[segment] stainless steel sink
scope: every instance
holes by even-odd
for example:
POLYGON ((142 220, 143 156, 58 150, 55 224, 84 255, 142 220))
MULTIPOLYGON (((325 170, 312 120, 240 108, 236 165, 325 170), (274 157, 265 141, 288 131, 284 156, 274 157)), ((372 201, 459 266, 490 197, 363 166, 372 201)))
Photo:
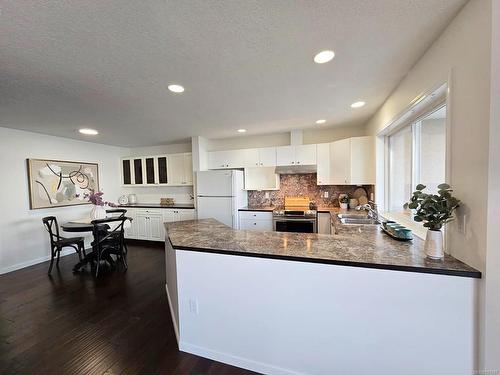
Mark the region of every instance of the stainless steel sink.
POLYGON ((359 214, 338 214, 337 216, 339 220, 342 224, 351 224, 356 225, 354 224, 363 225, 374 225, 378 224, 378 221, 372 218, 366 214, 367 215, 359 214))

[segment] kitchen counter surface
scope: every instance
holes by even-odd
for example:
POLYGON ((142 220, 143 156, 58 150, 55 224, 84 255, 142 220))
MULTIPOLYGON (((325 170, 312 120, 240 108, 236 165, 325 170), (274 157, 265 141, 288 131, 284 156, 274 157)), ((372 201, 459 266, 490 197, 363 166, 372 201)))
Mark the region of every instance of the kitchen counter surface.
POLYGON ((448 255, 440 262, 426 258, 423 249, 424 242, 417 238, 410 242, 402 242, 394 240, 382 232, 378 226, 343 226, 337 229, 337 234, 329 235, 302 233, 253 231, 235 230, 213 219, 202 219, 165 224, 170 241, 174 249, 178 249, 226 254, 329 264, 415 272, 481 278, 481 273, 473 268, 448 255))
POLYGON ((237 209, 240 211, 248 211, 267 212, 271 212, 276 208, 273 206, 256 206, 252 207, 247 206, 237 209))
POLYGON ((155 203, 138 203, 134 204, 130 204, 120 205, 120 207, 139 208, 150 208, 181 209, 195 209, 194 204, 184 203, 179 203, 171 205, 163 205, 155 203))

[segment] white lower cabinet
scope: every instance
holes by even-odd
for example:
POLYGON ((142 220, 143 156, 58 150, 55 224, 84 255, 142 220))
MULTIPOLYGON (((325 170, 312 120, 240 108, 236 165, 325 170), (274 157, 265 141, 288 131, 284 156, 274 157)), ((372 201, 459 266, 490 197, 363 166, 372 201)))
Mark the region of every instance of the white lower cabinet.
POLYGON ((164 222, 173 222, 177 221, 194 220, 196 217, 196 211, 193 209, 164 209, 163 212, 164 210, 163 216, 164 222))
POLYGON ((131 226, 125 230, 125 237, 131 239, 136 239, 154 241, 164 241, 165 235, 164 223, 178 221, 191 220, 196 218, 196 210, 192 209, 174 209, 170 208, 152 209, 127 208, 127 216, 133 219, 131 226))
POLYGON ((135 237, 132 238, 145 240, 160 241, 164 240, 163 220, 163 216, 161 211, 157 210, 153 211, 144 209, 146 210, 138 210, 135 215, 135 225, 133 222, 132 226, 135 226, 135 237))
POLYGON ((273 229, 272 212, 252 211, 239 211, 240 223, 240 229, 243 230, 270 231, 274 230, 273 229))

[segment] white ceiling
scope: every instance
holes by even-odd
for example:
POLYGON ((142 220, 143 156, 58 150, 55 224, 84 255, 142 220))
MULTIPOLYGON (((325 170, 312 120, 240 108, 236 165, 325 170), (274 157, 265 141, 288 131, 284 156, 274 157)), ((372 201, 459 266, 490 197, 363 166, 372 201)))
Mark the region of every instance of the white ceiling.
POLYGON ((234 136, 237 128, 248 128, 248 134, 283 132, 295 128, 322 127, 364 122, 369 118, 464 4, 466 0, 226 0, 166 0, 160 1, 140 0, 77 0, 55 1, 0 0, 0 126, 9 127, 121 146, 141 146, 175 142, 197 135, 215 138, 234 136), (321 65, 312 63, 313 55, 323 49, 334 49, 337 55, 332 62, 321 65), (100 135, 92 139, 76 133, 79 127, 91 127, 100 131, 100 135), (166 89, 169 83, 181 83, 187 90, 182 94, 172 94, 166 89), (351 110, 350 103, 363 99, 368 103, 363 109, 351 110), (320 117, 328 120, 323 126, 313 124, 320 117))

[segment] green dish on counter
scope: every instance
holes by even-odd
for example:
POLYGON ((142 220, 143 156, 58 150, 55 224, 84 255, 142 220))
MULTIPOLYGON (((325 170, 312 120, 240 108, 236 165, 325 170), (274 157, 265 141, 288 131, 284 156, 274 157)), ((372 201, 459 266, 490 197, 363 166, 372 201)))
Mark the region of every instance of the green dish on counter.
POLYGON ((385 232, 393 238, 400 240, 404 240, 408 241, 413 239, 413 235, 411 230, 398 223, 391 221, 386 221, 388 222, 383 222, 381 227, 384 231, 385 232))

